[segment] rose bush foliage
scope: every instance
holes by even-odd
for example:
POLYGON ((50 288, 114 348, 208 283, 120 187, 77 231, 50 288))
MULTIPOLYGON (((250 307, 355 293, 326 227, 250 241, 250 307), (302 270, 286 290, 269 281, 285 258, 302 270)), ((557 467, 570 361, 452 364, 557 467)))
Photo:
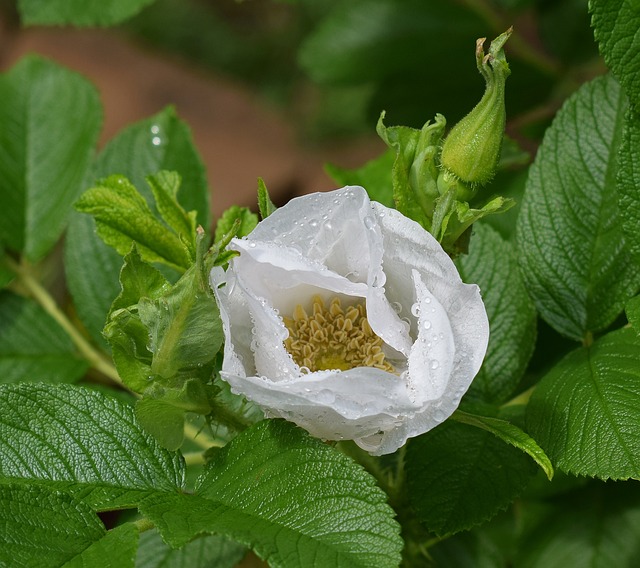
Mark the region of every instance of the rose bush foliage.
POLYGON ((264 220, 245 238, 232 240, 230 249, 241 253, 230 261, 228 269, 214 267, 210 280, 219 305, 226 338, 221 376, 238 393, 259 405, 267 415, 291 420, 319 438, 330 440, 352 439, 362 448, 375 455, 392 453, 410 438, 430 430, 453 413, 481 365, 488 344, 489 324, 478 286, 463 283, 451 259, 432 236, 418 224, 396 211, 369 200, 364 188, 349 185, 343 189, 296 198, 264 220))

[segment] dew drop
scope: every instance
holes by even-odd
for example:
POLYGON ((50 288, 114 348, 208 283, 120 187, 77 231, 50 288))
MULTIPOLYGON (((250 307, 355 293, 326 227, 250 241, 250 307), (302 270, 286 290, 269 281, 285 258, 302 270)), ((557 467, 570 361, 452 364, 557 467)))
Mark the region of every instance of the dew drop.
POLYGON ((436 410, 433 415, 434 420, 439 423, 443 421, 445 417, 443 412, 440 410, 436 410))
POLYGON ((402 312, 402 304, 398 302, 391 302, 391 306, 395 313, 398 314, 402 312))
POLYGON ((411 310, 412 315, 416 317, 419 317, 420 313, 420 307, 418 303, 416 303, 412 305, 411 310))
POLYGON ((431 360, 430 364, 430 368, 433 370, 436 370, 439 366, 439 362, 436 360, 431 360))
POLYGON ((154 136, 151 141, 154 146, 158 146, 161 145, 162 141, 160 137, 158 136, 154 136))
POLYGON ((423 299, 424 303, 428 304, 431 303, 431 298, 427 297, 426 297, 423 299))
POLYGON ((324 228, 328 230, 331 230, 333 227, 330 221, 325 221, 323 225, 324 228))
POLYGON ((322 404, 332 404, 335 400, 335 394, 331 391, 327 389, 323 389, 318 392, 317 397, 318 402, 322 404))
POLYGON ((363 221, 364 222, 364 226, 368 229, 372 229, 374 228, 376 224, 374 219, 370 216, 366 216, 363 221))
POLYGON ((423 328, 427 330, 431 329, 432 325, 432 324, 429 320, 425 320, 423 323, 423 328))
POLYGON ((315 228, 318 226, 318 221, 315 219, 311 219, 313 220, 309 221, 309 226, 315 228))
POLYGON ((160 128, 158 125, 155 125, 151 126, 150 130, 152 134, 159 134, 160 130, 160 128))
POLYGON ((254 242, 250 242, 248 246, 251 248, 255 248, 256 247, 256 243, 254 242))

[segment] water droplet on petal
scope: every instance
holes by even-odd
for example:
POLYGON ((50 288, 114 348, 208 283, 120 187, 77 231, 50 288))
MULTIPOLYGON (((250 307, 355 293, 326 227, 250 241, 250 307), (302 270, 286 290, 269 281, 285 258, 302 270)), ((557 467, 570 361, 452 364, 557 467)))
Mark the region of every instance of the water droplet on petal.
POLYGON ((402 312, 402 304, 398 302, 391 302, 391 306, 394 311, 394 312, 398 314, 402 312))
POLYGON ((429 320, 425 320, 423 323, 423 328, 427 330, 431 329, 432 325, 432 324, 429 320))
POLYGON ((443 421, 445 417, 443 412, 440 410, 436 410, 433 415, 434 420, 437 422, 441 422, 443 421))
POLYGON ((314 228, 318 226, 318 221, 316 219, 312 219, 309 223, 310 226, 314 228))
POLYGON ((251 248, 255 248, 256 247, 256 243, 254 242, 250 242, 248 246, 251 248))
POLYGON ((376 225, 374 218, 370 216, 366 216, 363 221, 364 222, 364 226, 368 229, 373 229, 376 225))
POLYGON ((416 317, 419 317, 420 313, 420 307, 418 303, 416 303, 412 305, 411 310, 412 315, 416 317))
POLYGON ((433 370, 436 370, 439 366, 439 362, 436 360, 431 360, 430 364, 430 368, 433 370))

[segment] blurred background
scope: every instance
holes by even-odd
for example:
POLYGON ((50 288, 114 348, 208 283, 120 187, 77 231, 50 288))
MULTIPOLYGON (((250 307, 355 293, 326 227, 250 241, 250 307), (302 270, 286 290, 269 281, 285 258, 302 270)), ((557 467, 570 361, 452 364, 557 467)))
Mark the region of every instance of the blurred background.
POLYGON ((508 133, 530 156, 514 160, 506 174, 498 176, 489 191, 517 196, 523 189, 525 169, 546 127, 564 99, 584 81, 604 71, 590 29, 586 0, 156 0, 127 22, 111 28, 21 27, 14 0, 0 0, 0 70, 6 70, 28 51, 45 55, 89 77, 101 92, 105 113, 101 145, 129 123, 148 117, 171 103, 190 127, 208 170, 214 217, 233 204, 255 206, 256 179, 263 176, 276 202, 282 203, 294 195, 336 187, 323 169, 324 162, 352 168, 382 153, 385 147, 374 132, 380 111, 387 110, 386 123, 420 127, 438 112, 445 114, 450 126, 467 113, 483 94, 484 84, 475 67, 475 39, 486 36, 490 40, 513 24, 515 31, 506 48, 512 72, 507 84, 508 133))

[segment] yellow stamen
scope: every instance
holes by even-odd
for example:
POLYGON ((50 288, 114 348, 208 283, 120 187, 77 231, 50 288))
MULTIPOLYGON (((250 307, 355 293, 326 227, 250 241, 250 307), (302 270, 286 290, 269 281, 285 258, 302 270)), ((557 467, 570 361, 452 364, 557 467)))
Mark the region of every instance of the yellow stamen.
POLYGON ((374 333, 367 319, 364 302, 343 309, 339 298, 335 297, 330 301, 328 309, 320 296, 314 296, 310 316, 300 304, 293 311, 292 318, 284 317, 284 322, 289 332, 289 336, 284 343, 287 350, 300 367, 305 367, 312 371, 340 369, 345 370, 366 366, 394 373, 396 369, 386 360, 382 347, 382 339, 374 333))

